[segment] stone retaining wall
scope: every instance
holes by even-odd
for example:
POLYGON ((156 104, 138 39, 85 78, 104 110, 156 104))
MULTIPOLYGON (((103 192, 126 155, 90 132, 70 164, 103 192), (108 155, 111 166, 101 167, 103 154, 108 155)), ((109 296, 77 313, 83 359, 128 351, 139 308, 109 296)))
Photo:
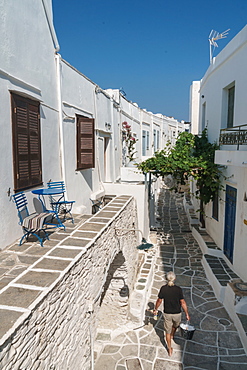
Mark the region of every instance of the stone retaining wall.
POLYGON ((110 264, 118 253, 122 252, 125 259, 125 268, 127 272, 126 281, 131 294, 137 271, 137 233, 131 231, 120 237, 116 236, 115 228, 123 227, 129 229, 137 228, 136 208, 134 199, 128 196, 121 196, 114 199, 101 211, 81 225, 70 235, 49 251, 48 255, 43 256, 3 293, 0 297, 7 299, 7 293, 11 294, 11 289, 27 294, 26 304, 22 300, 22 305, 18 305, 18 298, 9 307, 1 305, 1 309, 5 308, 9 314, 19 314, 20 316, 1 341, 0 368, 5 370, 66 369, 86 370, 91 368, 91 340, 95 336, 100 299, 110 264), (90 240, 85 237, 86 233, 91 234, 95 233, 95 237, 90 240))

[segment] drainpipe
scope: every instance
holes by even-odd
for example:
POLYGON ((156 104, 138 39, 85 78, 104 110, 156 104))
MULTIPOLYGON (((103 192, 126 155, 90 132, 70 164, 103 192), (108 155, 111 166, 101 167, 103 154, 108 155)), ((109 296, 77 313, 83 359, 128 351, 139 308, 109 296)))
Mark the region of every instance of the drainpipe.
POLYGON ((53 42, 55 50, 55 54, 56 53, 60 50, 60 48, 55 31, 53 23, 51 16, 51 8, 48 7, 46 0, 42 0, 42 2, 46 17, 49 28, 53 42))
POLYGON ((61 81, 61 56, 58 54, 55 55, 56 66, 56 70, 57 90, 57 94, 58 110, 59 130, 59 141, 60 149, 59 147, 60 157, 60 165, 61 177, 65 184, 66 183, 65 178, 65 163, 64 146, 64 142, 63 123, 62 102, 61 81))

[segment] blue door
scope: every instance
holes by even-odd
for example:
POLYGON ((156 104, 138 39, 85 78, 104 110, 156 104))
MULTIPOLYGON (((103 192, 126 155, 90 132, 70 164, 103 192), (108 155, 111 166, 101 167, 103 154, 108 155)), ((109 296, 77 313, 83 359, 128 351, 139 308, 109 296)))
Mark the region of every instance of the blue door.
POLYGON ((225 214, 225 221, 224 242, 224 253, 231 262, 233 262, 234 239, 235 231, 235 223, 236 209, 237 189, 234 188, 230 186, 226 185, 226 193, 225 214))

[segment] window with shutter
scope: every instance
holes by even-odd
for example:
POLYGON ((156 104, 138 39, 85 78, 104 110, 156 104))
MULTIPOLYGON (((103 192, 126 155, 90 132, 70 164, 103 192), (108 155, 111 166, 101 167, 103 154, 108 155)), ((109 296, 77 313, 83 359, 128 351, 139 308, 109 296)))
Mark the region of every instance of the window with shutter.
POLYGON ((149 150, 149 131, 147 131, 146 134, 147 135, 146 137, 147 141, 146 139, 147 142, 146 149, 149 150))
POLYGON ((78 115, 77 118, 77 170, 88 169, 95 167, 95 163, 94 134, 94 119, 78 115))
POLYGON ((159 149, 160 145, 160 133, 157 129, 157 151, 159 149))
POLYGON ((212 217, 216 220, 218 221, 219 219, 219 197, 218 193, 219 192, 215 193, 212 204, 212 217))
POLYGON ((142 130, 142 156, 146 156, 146 130, 142 130))
POLYGON ((153 142, 154 152, 158 151, 157 150, 157 140, 156 133, 156 129, 154 129, 153 134, 153 142))
POLYGON ((228 89, 228 106, 227 123, 227 127, 229 128, 233 127, 234 117, 234 102, 235 90, 235 86, 232 86, 232 87, 228 89))
POLYGON ((15 192, 37 186, 42 184, 42 173, 41 150, 40 123, 40 113, 39 115, 40 106, 39 102, 28 99, 24 97, 11 93, 12 113, 12 121, 13 143, 13 157, 14 179, 14 188, 15 192))

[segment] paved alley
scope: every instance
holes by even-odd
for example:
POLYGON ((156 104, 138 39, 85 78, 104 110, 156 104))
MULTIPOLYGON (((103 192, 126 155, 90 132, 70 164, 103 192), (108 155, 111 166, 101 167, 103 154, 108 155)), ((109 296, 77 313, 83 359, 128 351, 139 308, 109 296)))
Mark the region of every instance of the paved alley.
MULTIPOLYGON (((197 370, 247 370, 247 357, 236 329, 223 306, 217 300, 204 272, 201 262, 202 254, 199 246, 192 235, 184 208, 182 195, 172 193, 164 189, 160 196, 158 207, 160 227, 161 231, 157 231, 157 239, 153 283, 150 296, 147 303, 145 321, 141 327, 128 329, 124 327, 118 331, 102 333, 97 339, 96 346, 102 345, 102 350, 95 363, 95 370, 197 370), (159 310, 159 319, 155 321, 151 312, 156 301, 158 292, 165 280, 165 273, 173 269, 177 276, 176 284, 183 288, 184 296, 188 306, 192 324, 196 329, 192 340, 184 340, 178 330, 172 343, 173 349, 173 355, 168 357, 164 335, 162 314, 159 310)), ((145 282, 145 276, 140 282, 145 282)), ((183 322, 186 317, 183 313, 183 322)))

